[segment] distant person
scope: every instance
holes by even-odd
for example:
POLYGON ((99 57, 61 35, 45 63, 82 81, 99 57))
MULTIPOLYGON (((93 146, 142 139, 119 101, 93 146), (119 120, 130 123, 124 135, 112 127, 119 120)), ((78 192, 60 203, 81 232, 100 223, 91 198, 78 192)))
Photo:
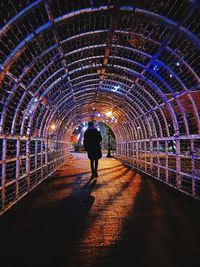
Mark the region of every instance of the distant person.
POLYGON ((100 143, 102 140, 101 134, 100 133, 95 127, 93 122, 89 122, 88 125, 88 129, 85 131, 84 136, 84 142, 83 140, 85 150, 87 151, 88 157, 90 160, 91 172, 92 174, 91 179, 99 177, 98 176, 98 172, 97 174, 98 166, 98 161, 102 156, 101 148, 100 143))

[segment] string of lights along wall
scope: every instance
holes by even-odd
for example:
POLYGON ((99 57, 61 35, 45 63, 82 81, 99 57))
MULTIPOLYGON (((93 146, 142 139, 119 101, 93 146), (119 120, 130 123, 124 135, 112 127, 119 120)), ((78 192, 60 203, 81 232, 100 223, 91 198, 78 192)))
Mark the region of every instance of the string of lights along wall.
POLYGON ((123 162, 196 199, 200 199, 200 38, 199 24, 200 8, 198 0, 151 0, 117 0, 25 0, 2 0, 0 4, 0 214, 3 213, 54 172, 69 157, 70 137, 77 126, 86 121, 93 120, 106 123, 112 130, 116 137, 116 157, 123 162))

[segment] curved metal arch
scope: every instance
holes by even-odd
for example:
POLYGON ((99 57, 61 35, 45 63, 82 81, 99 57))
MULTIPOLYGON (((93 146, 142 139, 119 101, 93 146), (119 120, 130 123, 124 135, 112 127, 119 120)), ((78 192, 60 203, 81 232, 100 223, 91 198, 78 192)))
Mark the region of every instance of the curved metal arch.
MULTIPOLYGON (((160 66, 164 67, 164 69, 165 69, 174 76, 179 83, 180 83, 184 90, 188 92, 189 93, 190 93, 188 89, 186 88, 184 84, 180 79, 176 73, 165 64, 162 61, 156 60, 160 66)), ((190 98, 193 104, 194 104, 193 107, 196 119, 197 117, 198 119, 198 111, 196 107, 195 103, 191 95, 190 94, 190 98)), ((118 57, 114 57, 116 58, 125 60, 127 63, 127 61, 131 63, 136 63, 138 62, 134 62, 130 60, 125 59, 127 58, 118 57)), ((157 77, 158 78, 152 70, 151 73, 152 75, 157 77)), ((182 115, 183 113, 184 114, 183 109, 182 107, 181 109, 182 115)), ((184 115, 183 114, 184 119, 185 123, 186 121, 185 115, 184 115)), ((118 47, 125 49, 126 49, 125 47, 117 46, 118 47)), ((138 65, 142 67, 144 66, 141 64, 135 64, 138 65)), ((186 129, 188 128, 186 123, 185 126, 186 124, 186 129)), ((178 100, 180 105, 181 105, 180 101, 178 100)), ((86 60, 85 58, 82 60, 86 60)), ((114 44, 113 47, 115 47, 114 44)), ((138 53, 140 53, 139 50, 138 53)), ((111 58, 113 57, 111 56, 110 56, 111 58)), ((162 77, 160 76, 159 76, 160 78, 162 77)))
MULTIPOLYGON (((44 28, 46 29, 46 26, 45 26, 43 27, 42 28, 44 28)), ((38 32, 40 32, 39 30, 38 32)), ((145 13, 146 13, 146 12, 145 11, 145 13)), ((41 28, 41 27, 40 27, 40 28, 41 28)))
MULTIPOLYGON (((155 104, 155 106, 159 106, 159 105, 155 98, 153 98, 153 97, 144 87, 139 84, 137 84, 137 88, 138 87, 150 97, 155 104)), ((162 109, 160 107, 160 111, 165 122, 166 130, 168 134, 169 137, 169 131, 166 119, 164 114, 163 113, 162 109)), ((80 76, 77 78, 76 78, 73 80, 72 81, 80 79, 83 77, 88 76, 96 76, 96 73, 94 74, 95 73, 87 75, 81 76, 80 76)), ((131 84, 132 80, 130 80, 126 77, 122 76, 119 78, 124 79, 130 82, 131 84)), ((107 74, 108 76, 112 76, 111 77, 116 75, 117 74, 113 74, 111 75, 107 74)), ((81 82, 76 84, 76 85, 82 83, 82 81, 81 82)), ((90 81, 88 80, 84 80, 83 82, 86 81, 90 81)), ((92 79, 90 80, 94 80, 96 79, 92 79)), ((127 85, 126 85, 127 87, 129 86, 127 85)), ((66 91, 62 92, 65 93, 65 92, 66 91)), ((54 98, 54 95, 53 96, 54 98)))
MULTIPOLYGON (((47 28, 53 25, 52 24, 51 22, 47 22, 47 23, 40 27, 35 31, 37 35, 39 32, 39 34, 45 30, 49 29, 47 28)), ((27 41, 25 43, 24 40, 16 47, 20 47, 21 49, 18 50, 21 50, 22 48, 23 47, 23 43, 24 44, 28 41, 30 41, 33 37, 35 35, 31 34, 30 33, 30 37, 29 35, 25 40, 27 41)), ((7 72, 8 68, 3 65, 7 65, 7 62, 4 62, 2 65, 4 70, 5 68, 7 72)), ((10 56, 9 56, 7 61, 9 61, 10 58, 12 58, 11 54, 10 56)), ((17 52, 18 48, 15 49, 17 52)), ((16 58, 18 58, 17 56, 16 58)), ((0 80, 1 82, 1 78, 0 80)))
POLYGON ((169 104, 166 97, 156 84, 147 78, 142 76, 142 75, 131 69, 125 68, 126 67, 121 68, 123 67, 116 65, 114 67, 124 70, 130 74, 132 74, 138 78, 139 78, 146 83, 158 93, 163 101, 164 102, 165 102, 172 117, 173 118, 174 126, 176 126, 177 127, 173 127, 177 130, 178 126, 175 114, 171 106, 171 104, 169 104))
MULTIPOLYGON (((67 102, 68 102, 68 100, 64 101, 63 99, 60 105, 64 108, 62 109, 65 110, 64 103, 67 102)), ((143 113, 143 112, 138 104, 137 107, 139 110, 139 111, 143 113)), ((90 89, 90 87, 86 87, 89 89, 86 91, 93 91, 93 88, 90 89)), ((60 114, 62 117, 62 110, 60 114)), ((111 91, 107 90, 108 93, 111 93, 109 92, 111 91)), ((138 117, 140 117, 138 113, 137 111, 138 117)), ((106 89, 103 90, 106 91, 106 89)), ((131 108, 133 108, 132 105, 131 108)), ((144 113, 143 115, 145 116, 144 113)), ((66 96, 67 98, 67 95, 66 96)), ((150 128, 149 129, 150 131, 150 128)))
MULTIPOLYGON (((53 73, 53 75, 54 75, 54 74, 53 73)), ((194 101, 193 102, 194 104, 194 101)))
MULTIPOLYGON (((17 81, 10 90, 12 93, 13 95, 19 86, 21 85, 24 89, 25 91, 21 99, 20 104, 22 103, 24 98, 25 98, 28 93, 30 93, 29 89, 33 86, 38 76, 43 73, 43 71, 39 72, 36 76, 28 86, 21 84, 21 82, 24 76, 25 75, 29 72, 34 64, 38 63, 37 59, 41 57, 39 55, 38 57, 34 59, 32 63, 26 68, 25 69, 21 75, 20 76, 18 80, 16 77, 16 81, 17 81)), ((6 113, 6 109, 8 106, 12 96, 11 96, 6 99, 6 103, 4 104, 3 113, 6 113)), ((46 49, 42 56, 45 56, 48 52, 46 49)), ((20 106, 19 104, 16 111, 16 113, 18 113, 20 106)), ((1 117, 1 124, 3 125, 4 123, 1 117)), ((50 65, 54 63, 55 62, 50 62, 49 66, 50 65)), ((16 117, 16 116, 17 115, 13 116, 16 117)), ((13 131, 12 129, 11 132, 13 131)))
MULTIPOLYGON (((45 82, 49 80, 44 80, 46 81, 42 84, 47 83, 45 82)), ((55 73, 51 76, 51 77, 55 75, 55 73)), ((41 86, 40 89, 42 86, 41 84, 41 86)), ((60 68, 60 70, 61 70, 61 69, 60 68)), ((49 77, 49 79, 50 79, 50 78, 49 77)))
MULTIPOLYGON (((165 47, 166 51, 167 51, 176 58, 177 61, 181 62, 181 64, 186 66, 187 69, 191 72, 198 82, 200 82, 200 79, 196 73, 187 62, 187 61, 184 60, 184 58, 180 57, 179 54, 177 54, 176 50, 171 49, 169 46, 167 46, 165 47)), ((125 46, 119 45, 113 45, 113 47, 118 48, 125 48, 126 50, 130 50, 131 52, 135 52, 145 56, 149 58, 150 59, 152 59, 153 56, 149 54, 144 52, 144 51, 139 50, 132 47, 125 46)), ((173 72, 173 75, 176 76, 176 74, 164 63, 157 58, 156 60, 159 64, 159 65, 163 66, 173 72)), ((130 31, 120 30, 122 31, 117 30, 114 32, 119 33, 123 35, 126 34, 126 35, 130 35, 130 31)), ((149 38, 148 37, 148 41, 154 43, 159 46, 161 45, 161 43, 153 39, 149 38)), ((140 36, 146 38, 140 34, 138 34, 140 36)), ((133 33, 135 34, 137 35, 137 33, 133 33)))
MULTIPOLYGON (((32 85, 31 85, 27 87, 22 96, 20 101, 17 106, 14 116, 11 130, 11 133, 14 133, 14 130, 16 122, 17 117, 20 110, 21 104, 22 106, 23 101, 26 97, 29 92, 30 94, 30 91, 29 90, 32 85)), ((37 92, 33 94, 33 97, 37 95, 37 92)), ((39 101, 43 100, 40 97, 39 101)), ((2 122, 2 126, 4 124, 3 120, 2 122)), ((58 72, 54 73, 54 75, 58 74, 56 73, 58 72)), ((48 82, 46 79, 45 82, 47 81, 48 82)), ((5 111, 6 113, 6 110, 5 111)), ((5 118, 4 119, 5 121, 5 118)))
MULTIPOLYGON (((63 121, 65 121, 65 119, 68 115, 69 113, 71 117, 71 114, 72 110, 75 110, 76 113, 77 107, 73 107, 73 105, 71 110, 67 109, 67 114, 66 112, 65 116, 61 116, 60 119, 63 121)), ((124 112, 124 111, 120 109, 121 111, 124 115, 125 118, 127 114, 125 113, 124 112)), ((104 103, 110 107, 110 103, 106 103, 108 102, 104 103)), ((118 118, 117 123, 121 122, 120 121, 118 116, 118 118)), ((84 106, 84 104, 86 103, 82 103, 83 108, 84 106)), ((102 103, 103 102, 99 103, 102 104, 102 103)), ((80 114, 80 113, 81 112, 77 113, 80 114)), ((86 110, 86 105, 85 108, 86 110)), ((119 108, 118 109, 119 111, 119 108)))
MULTIPOLYGON (((146 122, 147 120, 147 126, 149 123, 149 122, 147 118, 146 113, 148 113, 148 109, 142 105, 144 104, 138 100, 136 96, 134 95, 131 96, 134 97, 135 101, 139 101, 139 104, 135 105, 137 106, 137 110, 141 113, 141 110, 140 105, 145 108, 146 112, 144 112, 144 115, 142 110, 142 116, 137 113, 138 118, 143 117, 145 117, 146 122)), ((162 132, 162 128, 160 124, 159 120, 155 112, 153 111, 157 119, 157 122, 159 126, 160 130, 161 134, 162 132)), ((92 91, 93 87, 89 87, 92 86, 91 84, 90 86, 85 86, 86 89, 87 87, 87 92, 90 91, 92 91)), ((132 100, 132 99, 127 96, 128 103, 130 104, 132 100)), ((151 126, 150 128, 148 125, 149 130, 150 134, 151 137, 152 135, 151 126)), ((63 105, 64 104, 62 101, 63 110, 64 109, 66 108, 63 105)), ((154 128, 155 133, 157 133, 157 131, 155 127, 154 128)), ((145 98, 142 96, 141 96, 144 101, 145 101, 145 98)), ((110 91, 105 89, 109 94, 110 92, 110 91)), ((149 108, 152 109, 152 107, 150 104, 149 108)), ((94 84, 94 85, 98 85, 99 84, 94 84)), ((65 97, 67 98, 67 94, 65 97)), ((79 92, 80 94, 82 93, 80 92, 79 92)), ((131 107, 133 108, 132 105, 131 107)), ((149 116, 151 116, 150 114, 149 116)), ((84 98, 84 95, 83 96, 84 98)), ((67 103, 67 100, 66 101, 67 103)), ((156 135, 157 137, 157 134, 156 135)))
POLYGON ((41 121, 39 129, 39 136, 41 137, 45 137, 44 132, 45 123, 48 119, 49 117, 52 113, 48 110, 44 112, 46 113, 41 117, 41 116, 40 114, 41 120, 41 121))
MULTIPOLYGON (((103 88, 106 92, 119 95, 126 95, 123 93, 127 91, 126 90, 122 88, 121 91, 123 92, 111 90, 111 85, 106 83, 104 85, 103 83, 102 90, 103 88)), ((75 94, 79 94, 83 93, 84 95, 84 91, 86 88, 90 88, 95 87, 95 88, 99 87, 99 83, 89 83, 91 84, 82 85, 80 90, 77 90, 75 94)), ((67 96, 66 94, 68 89, 67 88, 64 92, 63 90, 64 95, 65 96, 61 98, 59 97, 55 98, 55 102, 59 105, 67 96)), ((78 83, 77 86, 81 85, 79 84, 84 84, 85 82, 92 81, 92 80, 85 80, 85 81, 78 83)), ((130 97, 128 93, 127 98, 127 99, 131 100, 131 98, 130 97)), ((148 102, 149 108, 151 108, 152 107, 147 100, 146 103, 148 102)), ((97 79, 93 79, 94 82, 95 81, 100 81, 97 79)), ((107 79, 105 80, 113 81, 115 80, 107 79)), ((145 100, 146 100, 142 95, 141 97, 145 100)), ((132 96, 134 96, 133 94, 129 94, 132 96)))
MULTIPOLYGON (((77 116, 76 111, 74 116, 73 113, 74 115, 73 109, 70 114, 71 115, 70 118, 70 122, 69 120, 68 124, 71 124, 72 120, 73 122, 73 127, 71 127, 72 130, 67 133, 71 134, 72 133, 74 128, 82 122, 87 121, 85 120, 90 120, 90 117, 92 116, 85 114, 84 120, 83 118, 77 118, 77 116)), ((122 125, 119 120, 119 122, 115 125, 115 124, 111 122, 112 123, 107 123, 103 122, 108 125, 109 125, 115 134, 116 132, 116 127, 119 127, 117 128, 122 129, 122 125)), ((116 139, 121 139, 122 137, 121 133, 114 136, 116 136, 116 139), (120 134, 120 138, 119 136, 120 134)), ((102 121, 102 118, 99 118, 99 121, 102 121)), ((63 128, 65 126, 59 126, 63 128)), ((65 121, 66 120, 63 120, 63 124, 65 121)))
MULTIPOLYGON (((83 9, 80 11, 75 11, 65 15, 57 18, 52 21, 55 22, 53 23, 50 21, 41 26, 37 29, 35 31, 36 34, 40 33, 45 30, 46 30, 50 27, 52 27, 54 23, 57 23, 73 16, 73 17, 80 14, 87 12, 93 12, 101 10, 106 10, 109 8, 105 7, 101 7, 96 9, 95 8, 83 9)), ((145 10, 137 9, 136 7, 135 12, 142 13, 154 18, 159 18, 159 21, 164 21, 168 25, 172 25, 174 26, 174 22, 171 20, 165 18, 160 15, 145 10)), ((189 36, 191 41, 195 40, 194 44, 198 45, 198 48, 200 48, 199 42, 199 39, 191 33, 187 31, 188 30, 183 28, 180 28, 185 30, 183 32, 189 36), (196 40, 197 38, 198 40, 196 40)), ((33 38, 33 36, 35 35, 31 34, 25 39, 27 39, 26 42, 33 38)), ((22 47, 22 44, 24 44, 24 41, 23 41, 16 47, 22 47)), ((7 65, 5 61, 2 65, 2 66, 7 65)), ((175 23, 176 26, 178 24, 176 23, 175 23)), ((8 70, 7 68, 6 66, 6 70, 8 70)), ((7 59, 10 59, 10 55, 9 58, 7 59)))
MULTIPOLYGON (((145 15, 154 19, 160 22, 162 22, 162 24, 172 27, 174 27, 178 26, 178 23, 174 21, 173 20, 162 16, 156 13, 148 11, 143 9, 135 8, 134 11, 136 13, 145 14, 145 15)), ((77 15, 86 13, 91 12, 95 12, 103 10, 108 10, 108 6, 101 6, 98 8, 89 8, 83 9, 79 11, 75 11, 68 14, 66 14, 54 19, 54 22, 57 23, 67 19, 67 18, 74 17, 77 15)), ((180 25, 179 29, 181 33, 185 36, 186 34, 187 39, 189 39, 199 50, 200 46, 199 39, 192 33, 188 31, 185 27, 181 26, 180 25)), ((129 9, 129 11, 127 8, 126 12, 131 12, 133 11, 129 9)), ((194 10, 197 6, 193 5, 192 7, 194 10)))
POLYGON ((0 30, 0 38, 11 28, 12 24, 13 24, 19 19, 25 15, 25 13, 29 12, 31 10, 35 7, 42 3, 43 3, 44 0, 35 0, 34 2, 30 4, 22 10, 20 11, 5 24, 0 30))
MULTIPOLYGON (((149 54, 137 49, 131 47, 119 45, 112 45, 112 47, 117 48, 126 49, 132 51, 130 52, 135 52, 141 55, 143 55, 151 59, 153 55, 149 55, 149 54)), ((166 48, 171 54, 176 55, 176 56, 178 59, 180 61, 188 68, 198 81, 200 80, 199 78, 193 70, 187 63, 184 59, 177 55, 175 51, 171 50, 167 45, 166 48)), ((89 46, 82 48, 77 49, 70 52, 64 55, 67 56, 76 53, 80 51, 87 50, 87 49, 100 47, 100 45, 92 45, 94 46, 89 46)), ((165 68, 171 73, 173 73, 173 76, 180 81, 180 80, 174 71, 170 69, 167 65, 157 59, 155 60, 159 62, 159 65, 163 66, 165 68)), ((64 43, 73 38, 75 39, 80 37, 80 35, 78 34, 74 36, 64 40, 60 43, 64 43)), ((130 32, 124 31, 117 31, 116 29, 116 32, 118 32, 122 34, 130 34, 130 32)), ((154 42, 159 45, 161 45, 161 43, 156 41, 152 39, 149 39, 149 41, 154 42)), ((97 32, 95 31, 91 32, 84 33, 87 34, 94 34, 97 32)), ((101 45, 101 47, 105 46, 106 45, 101 45)), ((104 32, 104 30, 101 31, 104 32)))
MULTIPOLYGON (((146 131, 146 130, 144 126, 143 121, 141 120, 142 123, 139 124, 142 125, 144 129, 145 133, 146 131)), ((60 118, 63 118, 67 116, 67 115, 62 114, 64 115, 60 116, 60 118)), ((104 103, 104 101, 101 101, 101 103, 104 103)), ((132 118, 129 118, 129 122, 131 119, 132 118)), ((128 115, 125 113, 126 116, 125 117, 128 115)), ((133 123, 134 123, 133 119, 132 122, 133 123)), ((110 101, 108 104, 109 106, 110 101)), ((70 111, 67 113, 68 114, 70 111)), ((86 101, 86 100, 85 99, 85 101, 86 101)))
POLYGON ((5 76, 7 71, 9 71, 13 63, 14 62, 19 58, 26 49, 28 44, 32 39, 36 38, 36 36, 47 30, 52 26, 52 22, 48 22, 46 23, 35 30, 35 32, 30 34, 20 42, 6 59, 2 64, 2 71, 0 74, 0 86, 5 76))
MULTIPOLYGON (((185 124, 187 134, 189 134, 189 130, 187 121, 185 113, 182 105, 179 99, 177 97, 177 101, 179 105, 181 111, 185 124)), ((156 76, 157 80, 158 79, 169 89, 173 96, 174 96, 174 92, 172 88, 169 86, 167 82, 165 82, 165 80, 159 75, 154 75, 154 72, 151 70, 148 71, 153 75, 156 76)))
MULTIPOLYGON (((159 92, 162 92, 162 94, 160 94, 161 99, 167 99, 164 97, 165 98, 162 97, 163 93, 163 92, 159 90, 159 92)), ((89 69, 91 67, 89 66, 85 66, 84 70, 85 69, 89 69)), ((83 68, 79 69, 76 69, 76 71, 77 71, 81 70, 82 72, 83 68)), ((136 72, 134 73, 137 73, 138 76, 140 76, 140 79, 142 75, 141 75, 136 72)), ((121 68, 121 66, 119 66, 115 65, 115 67, 121 68)), ((148 79, 145 79, 145 76, 143 80, 146 80, 148 79)), ((124 67, 121 69, 126 69, 124 67)), ((97 68, 97 66, 93 67, 96 68, 97 68)), ((132 68, 131 71, 133 71, 132 68)), ((155 89, 154 86, 153 88, 155 89)), ((150 87, 152 87, 151 85, 150 87)))
MULTIPOLYGON (((23 101, 26 97, 29 92, 28 89, 29 91, 28 87, 27 89, 24 93, 21 98, 21 101, 19 102, 16 110, 15 113, 13 120, 11 131, 11 133, 14 133, 14 130, 16 122, 17 117, 20 110, 20 108, 23 103, 23 101)), ((39 101, 37 102, 40 102, 40 104, 42 99, 41 98, 37 100, 39 101)), ((37 94, 35 94, 37 93, 33 94, 33 97, 36 97, 37 94)), ((24 113, 23 117, 25 118, 25 114, 26 112, 24 113)), ((4 122, 2 122, 2 126, 4 123, 4 122)), ((4 121, 5 121, 6 118, 4 118, 4 121)), ((22 123, 22 127, 23 129, 23 125, 22 123)), ((28 109, 24 110, 26 111, 28 109)), ((32 117, 34 115, 33 113, 32 117)))
MULTIPOLYGON (((160 89, 150 80, 145 77, 144 77, 140 74, 131 69, 125 68, 126 67, 121 68, 123 67, 116 65, 114 66, 120 69, 126 70, 128 72, 133 74, 137 77, 139 78, 145 82, 147 82, 149 86, 155 90, 160 96, 166 104, 167 105, 171 115, 172 115, 175 130, 176 132, 178 128, 177 125, 178 127, 177 121, 175 117, 175 114, 172 108, 170 102, 169 104, 166 97, 160 89), (176 124, 176 128, 175 126, 176 124)), ((87 68, 89 68, 88 65, 87 68)), ((87 67, 83 68, 86 69, 86 68, 87 67)), ((83 69, 82 67, 81 71, 83 69)), ((77 71, 79 70, 77 69, 76 69, 77 71)))
MULTIPOLYGON (((63 15, 55 19, 54 18, 54 23, 58 23, 59 22, 67 19, 71 17, 74 17, 80 14, 85 13, 99 11, 104 10, 108 10, 108 6, 102 6, 98 8, 91 7, 93 8, 87 8, 68 13, 68 14, 63 15)), ((152 17, 157 21, 161 22, 170 27, 174 27, 178 24, 172 20, 162 16, 156 13, 148 11, 143 9, 135 8, 135 13, 141 13, 147 15, 148 17, 152 17)), ((12 23, 13 23, 30 10, 36 6, 43 2, 44 1, 38 0, 37 0, 21 11, 14 17, 1 29, 0 33, 3 34, 6 30, 10 28, 12 23)), ((197 43, 199 46, 199 40, 196 40, 195 36, 189 32, 186 28, 182 27, 179 29, 188 36, 191 37, 190 40, 194 40, 196 45, 197 43)), ((129 8, 124 10, 126 10, 126 12, 132 13, 130 12, 134 11, 129 8)), ((197 7, 197 3, 196 6, 194 4, 193 7, 197 7)), ((123 8, 119 9, 123 11, 123 8)))
MULTIPOLYGON (((100 105, 101 102, 103 106, 103 102, 104 104, 105 102, 106 106, 110 106, 111 105, 110 101, 106 101, 106 103, 104 99, 104 101, 96 102, 95 103, 91 101, 90 103, 87 102, 85 98, 83 98, 84 102, 80 103, 80 106, 76 108, 81 108, 79 107, 84 105, 82 104, 86 102, 87 103, 89 104, 84 108, 86 108, 90 105, 96 105, 94 106, 98 105, 96 106, 100 105)), ((116 109, 117 106, 115 101, 113 101, 113 106, 114 104, 116 105, 111 108, 115 110, 115 114, 117 114, 116 109)), ((73 107, 73 106, 66 102, 65 101, 66 106, 68 105, 73 107)), ((66 110, 67 113, 68 111, 68 109, 65 109, 64 111, 63 109, 63 114, 65 110, 66 110)), ((121 108, 119 108, 117 109, 121 111, 121 108)), ((59 114, 60 116, 60 118, 62 118, 61 114, 59 114)), ((98 111, 101 112, 101 111, 102 110, 98 111)), ((119 120, 118 116, 117 117, 119 120)), ((120 113, 121 115, 121 112, 120 113)))
POLYGON ((26 38, 22 40, 2 64, 2 71, 0 74, 0 86, 2 82, 2 81, 5 76, 6 72, 9 71, 10 68, 12 64, 15 60, 19 58, 26 48, 27 44, 38 35, 48 30, 52 27, 57 23, 68 18, 73 17, 79 15, 83 13, 93 12, 102 10, 106 10, 109 9, 105 6, 102 6, 104 7, 84 9, 80 11, 75 11, 65 15, 57 18, 42 25, 35 30, 34 33, 30 33, 26 38))
MULTIPOLYGON (((160 61, 158 61, 160 65, 165 67, 169 72, 170 70, 170 73, 172 73, 171 69, 168 68, 167 65, 164 64, 160 61)), ((173 71, 173 74, 176 78, 181 83, 185 90, 187 90, 187 89, 184 85, 176 75, 173 71)), ((192 101, 194 105, 194 109, 196 114, 196 118, 199 118, 197 116, 198 112, 196 108, 195 110, 195 104, 193 99, 190 100, 192 101)), ((56 46, 53 47, 56 48, 57 48, 57 44, 56 46)), ((37 78, 39 76, 38 74, 37 78)), ((139 50, 138 52, 140 53, 139 50)), ((123 46, 122 48, 124 48, 123 46)), ((85 58, 84 59, 85 61, 85 58)))
MULTIPOLYGON (((182 104, 179 99, 178 97, 177 99, 176 99, 179 105, 181 112, 181 113, 183 117, 186 129, 187 134, 189 134, 189 130, 187 121, 186 117, 182 104)), ((165 81, 162 77, 158 75, 158 77, 155 78, 158 78, 159 76, 159 79, 164 85, 165 83, 165 85, 170 91, 173 96, 175 96, 174 92, 169 85, 168 87, 167 84, 169 83, 165 82, 165 81)), ((152 73, 152 71, 149 72, 152 73)))
POLYGON ((46 111, 45 105, 43 105, 40 110, 38 116, 37 116, 35 125, 32 125, 33 130, 34 134, 38 137, 41 137, 39 133, 40 127, 40 126, 42 122, 43 117, 42 114, 44 114, 46 111))
MULTIPOLYGON (((165 25, 169 25, 171 27, 175 27, 179 26, 179 30, 185 37, 186 35, 186 39, 188 39, 198 48, 196 49, 200 49, 200 43, 198 38, 192 33, 188 31, 185 27, 181 26, 178 25, 181 25, 177 22, 173 21, 173 20, 162 16, 156 13, 141 9, 137 8, 135 10, 136 13, 144 14, 148 16, 149 17, 151 17, 165 25)), ((195 7, 194 4, 192 8, 196 9, 197 5, 195 7)))
MULTIPOLYGON (((185 121, 187 120, 185 119, 184 119, 185 121)), ((194 101, 193 102, 195 105, 194 101)), ((185 125, 187 125, 186 123, 185 125)), ((194 105, 194 107, 195 107, 195 106, 194 105)))
MULTIPOLYGON (((87 91, 93 88, 96 88, 100 85, 97 83, 90 83, 92 84, 82 86, 81 88, 82 89, 78 91, 74 94, 79 94, 84 96, 84 89, 87 89, 87 91)), ((102 89, 107 92, 112 94, 116 94, 120 96, 121 94, 123 97, 123 92, 115 92, 110 90, 110 84, 104 84, 103 88, 102 89)), ((130 94, 130 97, 128 94, 126 97, 129 102, 131 102, 133 99, 137 101, 138 100, 139 102, 139 104, 144 104, 139 100, 137 99, 135 95, 134 94, 130 94)), ((147 109, 145 106, 145 108, 148 113, 148 108, 152 109, 152 104, 151 106, 147 100, 146 100, 144 96, 140 95, 140 96, 145 103, 147 104, 147 109)), ((58 104, 64 100, 64 98, 63 98, 59 100, 58 98, 57 102, 58 104)), ((65 99, 66 98, 69 96, 65 95, 65 99)), ((122 91, 126 91, 124 90, 122 89, 122 91)), ((96 81, 98 81, 97 78, 96 81)), ((137 91, 136 94, 138 94, 137 91)))

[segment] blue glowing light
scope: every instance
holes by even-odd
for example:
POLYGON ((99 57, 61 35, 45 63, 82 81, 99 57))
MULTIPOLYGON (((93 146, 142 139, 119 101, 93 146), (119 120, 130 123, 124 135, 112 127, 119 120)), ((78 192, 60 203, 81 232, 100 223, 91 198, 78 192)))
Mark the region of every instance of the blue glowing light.
POLYGON ((153 68, 154 71, 158 71, 159 70, 159 66, 158 65, 154 65, 153 68))
POLYGON ((114 87, 115 88, 111 90, 116 91, 121 88, 120 87, 119 85, 115 85, 114 87))

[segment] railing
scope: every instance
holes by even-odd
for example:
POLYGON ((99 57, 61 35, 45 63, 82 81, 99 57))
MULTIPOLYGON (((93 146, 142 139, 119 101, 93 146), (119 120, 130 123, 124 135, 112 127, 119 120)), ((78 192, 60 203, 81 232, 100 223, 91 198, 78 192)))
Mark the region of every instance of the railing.
POLYGON ((12 206, 29 192, 35 188, 39 184, 52 174, 53 174, 58 167, 63 164, 69 154, 69 145, 67 142, 48 139, 13 136, 0 136, 0 215, 12 206))
POLYGON ((192 135, 190 136, 182 136, 175 138, 163 138, 148 140, 138 140, 126 142, 126 141, 118 143, 117 148, 117 153, 116 157, 126 164, 151 176, 171 186, 180 191, 197 199, 200 199, 200 135, 192 135))

